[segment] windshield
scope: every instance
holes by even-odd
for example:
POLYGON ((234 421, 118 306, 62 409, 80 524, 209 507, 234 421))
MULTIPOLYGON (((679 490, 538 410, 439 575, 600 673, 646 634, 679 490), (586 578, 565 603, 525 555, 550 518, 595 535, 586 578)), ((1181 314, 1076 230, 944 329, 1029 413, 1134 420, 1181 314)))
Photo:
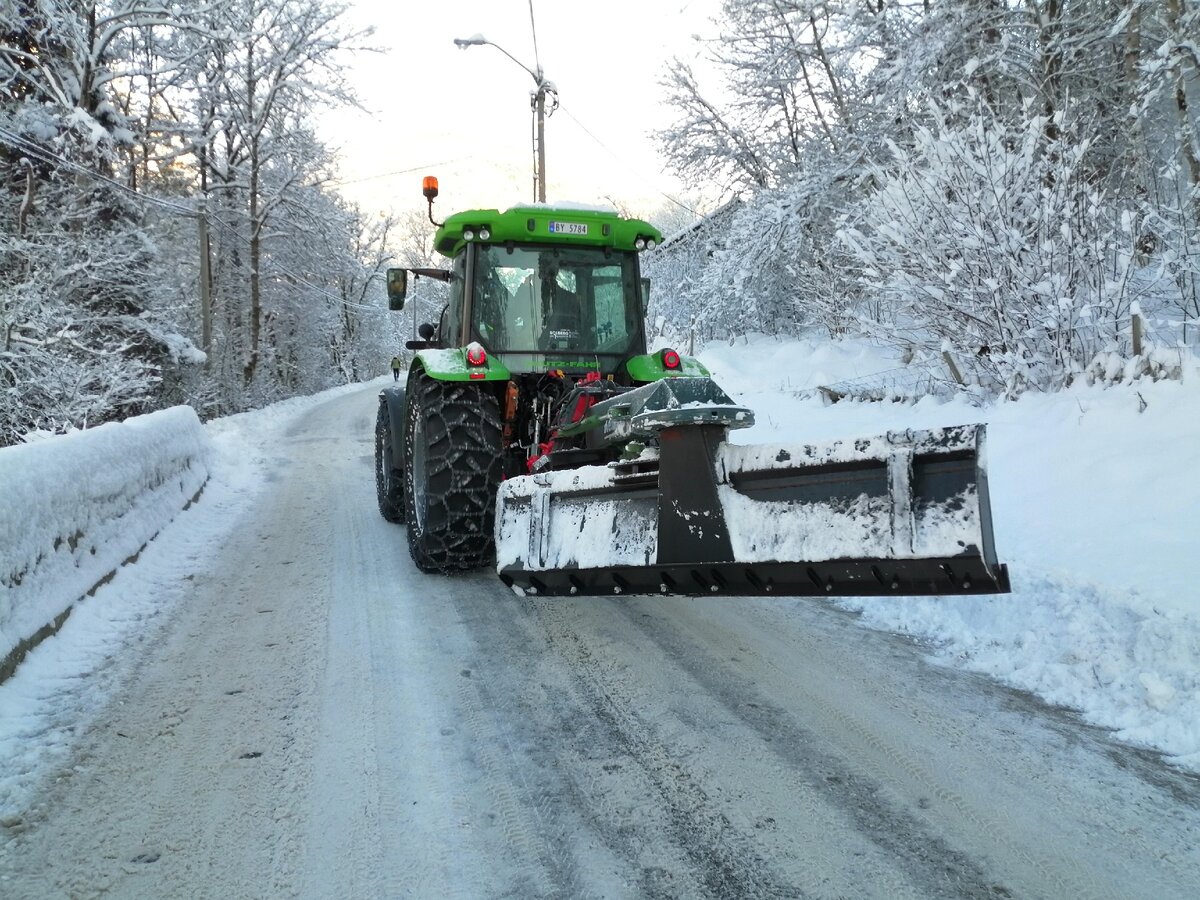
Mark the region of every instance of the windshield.
POLYGON ((624 356, 635 346, 641 329, 634 255, 585 247, 522 247, 509 250, 502 245, 479 246, 475 278, 472 331, 494 352, 518 352, 575 351, 589 354, 624 356))

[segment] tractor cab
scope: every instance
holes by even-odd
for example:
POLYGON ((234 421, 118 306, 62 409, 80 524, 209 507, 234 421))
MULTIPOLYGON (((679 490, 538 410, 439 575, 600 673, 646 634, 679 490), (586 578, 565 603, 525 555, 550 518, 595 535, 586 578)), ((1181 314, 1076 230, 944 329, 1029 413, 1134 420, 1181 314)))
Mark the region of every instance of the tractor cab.
MULTIPOLYGON (((410 270, 419 276, 438 277, 450 282, 450 299, 434 337, 413 349, 465 347, 476 342, 514 375, 559 371, 578 377, 592 372, 624 380, 630 360, 646 355, 645 314, 649 284, 640 277, 639 253, 655 247, 662 235, 645 221, 619 217, 615 212, 584 208, 531 206, 500 211, 493 209, 471 210, 450 216, 438 226, 434 247, 453 261, 449 270, 410 270)), ((390 270, 388 284, 393 309, 402 305, 406 283, 402 270, 390 270)))
POLYGON ((527 371, 549 368, 595 368, 608 375, 627 357, 644 352, 645 342, 637 256, 633 252, 588 246, 476 244, 466 249, 470 271, 467 336, 502 358, 510 370, 527 371))

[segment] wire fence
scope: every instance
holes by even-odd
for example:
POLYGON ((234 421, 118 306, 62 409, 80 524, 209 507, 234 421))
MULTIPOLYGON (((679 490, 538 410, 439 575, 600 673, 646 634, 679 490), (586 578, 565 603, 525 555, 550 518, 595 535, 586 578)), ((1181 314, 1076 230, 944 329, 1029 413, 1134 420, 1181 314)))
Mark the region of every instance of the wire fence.
MULTIPOLYGON (((1061 366, 1065 384, 1081 379, 1091 383, 1115 383, 1146 378, 1155 380, 1182 378, 1188 360, 1200 357, 1200 328, 1196 322, 1184 316, 1171 314, 1147 316, 1134 314, 1118 327, 1111 323, 1081 324, 1071 330, 1073 364, 1061 366)), ((796 392, 798 396, 822 396, 828 403, 845 399, 874 402, 914 402, 924 397, 950 398, 963 397, 973 402, 991 391, 981 391, 970 360, 945 351, 941 357, 830 383, 796 392)))
POLYGON ((965 388, 955 382, 949 373, 939 373, 933 366, 919 365, 909 365, 818 386, 799 393, 808 396, 820 395, 830 403, 845 399, 878 402, 911 402, 926 396, 946 398, 963 393, 965 388))

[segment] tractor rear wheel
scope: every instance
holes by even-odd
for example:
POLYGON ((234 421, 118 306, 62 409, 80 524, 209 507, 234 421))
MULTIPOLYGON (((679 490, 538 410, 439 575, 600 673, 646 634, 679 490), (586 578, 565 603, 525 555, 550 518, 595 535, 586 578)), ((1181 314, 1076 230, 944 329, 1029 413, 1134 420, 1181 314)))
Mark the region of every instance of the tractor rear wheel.
POLYGON ((404 497, 408 520, 408 544, 415 564, 423 572, 445 572, 479 567, 493 562, 495 502, 502 471, 500 410, 496 398, 479 385, 459 382, 440 382, 420 372, 410 384, 404 434, 404 497))
POLYGON ((390 522, 400 523, 404 521, 404 508, 403 485, 401 475, 395 466, 395 460, 389 409, 386 401, 381 398, 378 409, 375 433, 375 468, 378 508, 384 519, 390 522))

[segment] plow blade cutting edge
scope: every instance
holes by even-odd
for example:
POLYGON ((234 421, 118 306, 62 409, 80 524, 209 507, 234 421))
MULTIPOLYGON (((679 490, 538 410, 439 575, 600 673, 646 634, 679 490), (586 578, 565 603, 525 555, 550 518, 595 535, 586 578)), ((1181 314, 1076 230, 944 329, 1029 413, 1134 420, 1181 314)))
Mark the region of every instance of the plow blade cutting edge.
POLYGON ((628 593, 855 596, 1008 593, 1008 569, 996 560, 984 460, 985 425, 971 425, 809 445, 734 445, 725 441, 729 428, 746 424, 746 410, 726 404, 679 403, 668 398, 666 414, 634 408, 657 436, 659 447, 628 461, 513 478, 501 484, 496 515, 497 571, 504 583, 523 592, 551 595, 628 593))

